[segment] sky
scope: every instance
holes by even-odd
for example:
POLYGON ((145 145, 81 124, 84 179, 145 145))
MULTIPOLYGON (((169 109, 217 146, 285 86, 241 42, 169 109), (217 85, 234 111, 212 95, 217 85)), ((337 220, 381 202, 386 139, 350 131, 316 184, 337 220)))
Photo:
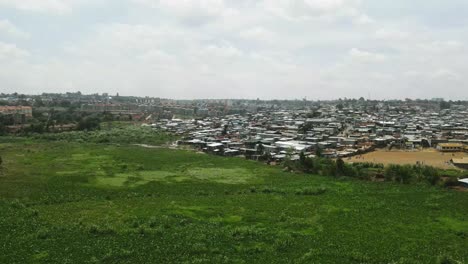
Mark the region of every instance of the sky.
POLYGON ((344 98, 394 99, 439 97, 456 100, 468 100, 468 1, 464 0, 212 0, 0 0, 0 93, 12 93, 39 94, 43 92, 62 92, 103 93, 181 99, 224 98, 253 99, 301 99, 318 100, 344 98))

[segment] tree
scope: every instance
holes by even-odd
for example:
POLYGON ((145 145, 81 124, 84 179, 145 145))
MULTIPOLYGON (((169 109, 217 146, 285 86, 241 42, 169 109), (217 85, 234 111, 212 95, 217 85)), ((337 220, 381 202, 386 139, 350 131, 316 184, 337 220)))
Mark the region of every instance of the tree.
POLYGON ((387 181, 393 181, 406 184, 407 182, 408 184, 413 177, 413 174, 414 170, 408 165, 390 165, 385 168, 384 175, 387 181))
POLYGON ((317 159, 316 159, 309 157, 310 158, 305 158, 304 164, 303 164, 305 172, 308 173, 316 173, 318 172, 316 167, 315 164, 317 159))
POLYGON ((306 132, 313 129, 313 124, 309 122, 306 122, 301 125, 300 124, 299 131, 300 133, 304 134, 308 133, 306 132))
POLYGON ((100 122, 99 118, 89 116, 91 117, 86 117, 81 120, 78 124, 78 130, 83 130, 90 131, 95 130, 100 128, 100 122))
POLYGON ((423 166, 421 173, 424 180, 425 180, 432 185, 436 185, 440 180, 441 177, 440 176, 439 172, 436 168, 428 166, 423 166))
POLYGON ((315 154, 316 157, 320 157, 319 158, 323 156, 322 153, 322 149, 320 147, 316 147, 315 154))
POLYGON ((45 105, 41 98, 39 97, 38 96, 35 100, 34 105, 36 107, 41 107, 45 106, 45 105))
POLYGON ((286 150, 286 156, 283 163, 284 167, 290 170, 294 168, 295 163, 296 162, 292 161, 293 150, 294 149, 290 148, 286 150))
POLYGON ((5 125, 0 121, 0 135, 3 135, 7 133, 7 129, 5 125))
POLYGON ((228 124, 224 125, 222 133, 223 137, 225 135, 227 135, 228 131, 228 125, 226 125, 228 124))
POLYGON ((451 104, 450 102, 442 101, 440 103, 440 108, 441 110, 445 109, 449 109, 451 108, 451 104))
POLYGON ((41 122, 38 122, 31 124, 29 128, 25 130, 27 131, 25 132, 40 133, 38 134, 44 133, 45 129, 45 124, 41 122))
POLYGON ((336 160, 337 174, 341 176, 342 176, 346 174, 346 165, 344 161, 342 161, 344 160, 340 158, 336 160))
POLYGON ((299 156, 301 165, 304 166, 306 161, 306 158, 304 152, 301 152, 299 156))
POLYGON ((264 147, 262 143, 259 143, 257 146, 257 152, 261 155, 262 155, 264 151, 264 147))
POLYGON ((311 113, 309 113, 305 116, 308 118, 316 118, 320 117, 322 113, 318 111, 314 111, 311 113))

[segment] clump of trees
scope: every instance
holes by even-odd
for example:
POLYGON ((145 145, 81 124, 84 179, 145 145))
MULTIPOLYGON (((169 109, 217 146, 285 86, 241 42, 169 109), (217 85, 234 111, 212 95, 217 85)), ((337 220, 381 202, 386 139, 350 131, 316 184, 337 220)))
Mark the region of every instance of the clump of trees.
POLYGON ((446 109, 450 109, 452 104, 452 101, 447 102, 445 101, 441 101, 439 104, 439 106, 441 110, 446 109))
POLYGON ((102 120, 102 119, 96 116, 89 116, 84 118, 83 118, 79 121, 77 126, 77 130, 82 131, 88 131, 99 130, 100 128, 100 124, 102 120))
POLYGON ((405 184, 416 182, 423 182, 435 185, 439 183, 441 179, 441 171, 438 169, 430 166, 422 165, 391 165, 384 167, 384 164, 362 163, 347 164, 340 158, 336 159, 336 160, 324 158, 319 156, 313 157, 307 157, 301 152, 299 160, 293 161, 290 159, 286 159, 282 165, 289 170, 305 172, 305 173, 326 176, 339 177, 344 176, 368 180, 379 178, 382 178, 387 181, 395 182, 405 184))
POLYGON ((422 165, 388 165, 384 171, 384 175, 386 180, 398 182, 402 183, 419 182, 427 182, 433 185, 435 185, 439 182, 441 178, 440 171, 434 167, 422 165))
MULTIPOLYGON (((99 125, 103 122, 122 121, 132 120, 131 115, 113 115, 109 112, 95 113, 87 113, 78 110, 77 106, 73 105, 60 107, 65 109, 58 110, 54 108, 33 108, 32 117, 27 122, 19 133, 24 135, 33 134, 40 134, 54 131, 53 128, 57 126, 75 124, 76 126, 76 130, 83 131, 93 131, 98 130, 102 127, 99 125)), ((15 118, 11 115, 4 115, 0 114, 0 135, 4 135, 8 134, 8 126, 19 125, 15 122, 15 118)))
POLYGON ((332 176, 336 177, 343 176, 348 176, 352 177, 357 176, 358 172, 354 166, 347 164, 341 159, 335 160, 321 157, 320 152, 316 152, 316 157, 306 157, 302 152, 300 155, 298 161, 293 161, 290 159, 286 159, 284 163, 285 167, 291 170, 300 171, 311 174, 316 174, 326 176, 332 176))

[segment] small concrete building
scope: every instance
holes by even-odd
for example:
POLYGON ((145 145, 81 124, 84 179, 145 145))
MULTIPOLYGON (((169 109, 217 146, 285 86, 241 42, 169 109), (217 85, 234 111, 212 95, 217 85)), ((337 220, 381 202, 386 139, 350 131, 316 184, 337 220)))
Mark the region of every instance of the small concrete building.
POLYGON ((467 157, 463 157, 465 158, 453 159, 450 161, 456 166, 463 169, 468 169, 468 159, 467 157))
POLYGON ((460 143, 442 143, 437 145, 437 150, 438 150, 442 152, 460 152, 464 151, 464 145, 460 143))

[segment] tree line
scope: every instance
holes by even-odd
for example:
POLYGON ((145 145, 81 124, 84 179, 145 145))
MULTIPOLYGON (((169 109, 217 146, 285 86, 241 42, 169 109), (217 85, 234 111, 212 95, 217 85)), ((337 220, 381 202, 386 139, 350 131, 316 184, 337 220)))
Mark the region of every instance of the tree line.
POLYGON ((283 166, 288 170, 296 171, 323 176, 339 177, 343 176, 368 180, 373 180, 380 179, 384 181, 394 182, 403 184, 416 183, 427 183, 431 185, 436 185, 442 182, 443 170, 430 166, 418 164, 416 165, 392 165, 384 166, 383 164, 369 163, 357 163, 347 164, 342 158, 334 159, 325 158, 318 155, 311 157, 306 157, 302 152, 297 160, 293 160, 289 157, 283 162, 283 166))

